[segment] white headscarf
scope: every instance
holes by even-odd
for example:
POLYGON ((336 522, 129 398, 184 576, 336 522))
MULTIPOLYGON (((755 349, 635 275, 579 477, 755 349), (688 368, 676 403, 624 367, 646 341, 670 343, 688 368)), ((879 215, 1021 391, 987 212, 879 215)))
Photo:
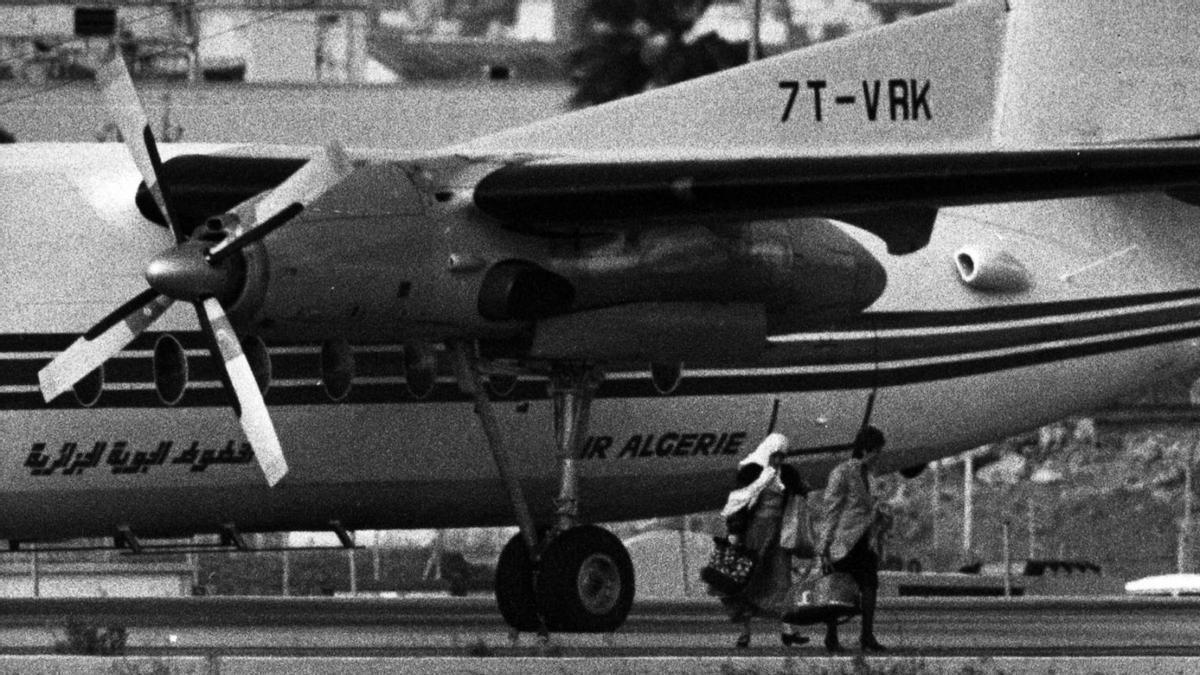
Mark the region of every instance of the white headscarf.
POLYGON ((752 464, 760 465, 763 470, 757 479, 749 485, 731 492, 721 513, 723 517, 728 517, 741 509, 755 504, 760 494, 768 485, 775 484, 779 490, 783 488, 778 469, 769 466, 769 457, 776 452, 785 452, 788 446, 788 440, 783 434, 775 432, 770 434, 749 454, 739 462, 739 468, 752 464))

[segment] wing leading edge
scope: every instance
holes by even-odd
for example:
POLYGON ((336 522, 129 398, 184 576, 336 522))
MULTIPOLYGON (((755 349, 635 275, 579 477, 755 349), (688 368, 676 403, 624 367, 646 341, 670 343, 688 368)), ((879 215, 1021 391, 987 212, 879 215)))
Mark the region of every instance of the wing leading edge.
POLYGON ((1164 191, 1184 199, 1200 186, 1200 145, 1187 144, 1006 151, 979 151, 870 155, 616 161, 610 156, 598 161, 565 159, 511 164, 486 175, 474 189, 474 205, 514 230, 548 234, 567 232, 586 226, 633 229, 678 218, 693 222, 707 218, 829 217, 852 223, 884 239, 891 253, 915 252, 927 242, 937 208, 977 204, 1069 198, 1131 192, 1164 191))

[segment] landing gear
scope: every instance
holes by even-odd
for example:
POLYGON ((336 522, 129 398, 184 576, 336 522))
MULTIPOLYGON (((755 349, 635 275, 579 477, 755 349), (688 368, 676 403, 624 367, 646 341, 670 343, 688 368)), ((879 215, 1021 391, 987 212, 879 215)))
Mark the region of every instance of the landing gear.
POLYGON ((550 393, 553 400, 554 425, 561 477, 553 528, 544 534, 537 530, 520 485, 510 470, 507 452, 478 371, 477 362, 467 345, 459 344, 455 350, 459 382, 464 391, 472 395, 501 478, 507 488, 521 530, 502 550, 496 570, 496 598, 502 616, 514 631, 537 632, 544 636, 551 632, 610 632, 622 626, 630 610, 635 592, 633 568, 629 554, 619 539, 604 529, 580 523, 577 459, 580 439, 585 435, 592 396, 602 377, 598 368, 589 364, 556 364, 551 373, 550 393))
POLYGON ((532 559, 521 535, 514 535, 501 552, 496 573, 496 597, 502 617, 513 630, 525 632, 544 630, 558 632, 612 632, 622 625, 631 608, 635 590, 633 567, 629 554, 620 540, 608 531, 593 525, 581 525, 562 532, 547 542, 537 562, 532 559))
POLYGON ((536 632, 543 629, 543 623, 539 614, 534 581, 535 568, 533 559, 522 535, 518 533, 512 537, 502 550, 497 565, 495 579, 495 594, 500 613, 505 621, 513 630, 521 632, 536 632))
POLYGON ((623 624, 632 604, 635 589, 632 563, 629 554, 620 540, 607 530, 591 525, 581 525, 563 532, 552 540, 541 557, 536 584, 537 608, 549 630, 565 632, 612 632, 623 624))

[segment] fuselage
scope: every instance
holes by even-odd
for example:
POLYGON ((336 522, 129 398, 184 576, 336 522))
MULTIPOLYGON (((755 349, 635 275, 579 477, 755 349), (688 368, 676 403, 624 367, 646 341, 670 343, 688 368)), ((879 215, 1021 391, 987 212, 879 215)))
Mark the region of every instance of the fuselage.
MULTIPOLYGON (((123 527, 146 536, 209 532, 230 524, 243 531, 326 528, 333 520, 350 529, 508 525, 515 519, 471 402, 447 369, 428 388, 407 379, 403 345, 376 339, 353 345, 353 370, 330 373, 318 342, 270 336, 271 384, 265 396, 291 468, 284 481, 269 489, 244 442, 188 307, 178 305, 105 367, 102 388, 43 402, 36 371, 106 314, 145 288, 145 262, 169 245, 170 235, 141 216, 131 200, 140 178, 121 145, 16 145, 0 152, 0 393, 0 538, 37 539, 113 534, 123 527), (176 338, 187 354, 186 390, 174 404, 156 384, 154 347, 164 334, 176 338)), ((869 419, 889 440, 879 468, 884 472, 919 465, 1098 405, 1200 364, 1200 276, 1194 269, 1200 245, 1189 232, 1200 210, 1156 192, 1099 198, 943 209, 926 248, 904 256, 889 255, 880 241, 850 225, 837 226, 882 262, 888 280, 881 296, 865 312, 770 338, 761 355, 741 363, 699 367, 685 362, 678 382, 653 378, 648 366, 622 364, 609 366, 594 403, 580 461, 583 517, 606 521, 701 511, 719 506, 737 462, 773 428, 786 434, 795 448, 812 448, 792 460, 815 485, 844 454, 821 448, 849 441, 862 423, 873 395, 869 419), (986 290, 964 283, 954 257, 965 247, 1003 252, 1024 267, 1029 282, 1018 290, 986 290)), ((538 519, 548 518, 559 481, 550 402, 544 378, 522 377, 515 382, 495 381, 494 406, 516 468, 538 519)), ((353 245, 331 239, 331 250, 353 245)))

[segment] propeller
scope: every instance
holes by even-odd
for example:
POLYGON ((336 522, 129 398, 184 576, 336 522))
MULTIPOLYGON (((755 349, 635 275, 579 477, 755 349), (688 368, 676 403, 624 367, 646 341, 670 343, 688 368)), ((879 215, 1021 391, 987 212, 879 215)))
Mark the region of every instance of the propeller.
POLYGON ((97 72, 97 79, 109 109, 144 180, 174 235, 175 245, 152 258, 144 272, 149 288, 115 309, 39 372, 40 387, 47 403, 66 391, 134 340, 178 300, 192 303, 218 369, 236 415, 270 486, 276 484, 288 470, 278 437, 261 393, 220 299, 235 296, 244 276, 244 261, 237 254, 297 216, 308 205, 351 173, 351 165, 342 148, 334 142, 326 147, 279 186, 236 207, 231 213, 249 219, 249 225, 239 227, 215 245, 184 232, 174 212, 169 186, 162 181, 162 165, 156 141, 123 61, 119 56, 110 59, 97 72))

